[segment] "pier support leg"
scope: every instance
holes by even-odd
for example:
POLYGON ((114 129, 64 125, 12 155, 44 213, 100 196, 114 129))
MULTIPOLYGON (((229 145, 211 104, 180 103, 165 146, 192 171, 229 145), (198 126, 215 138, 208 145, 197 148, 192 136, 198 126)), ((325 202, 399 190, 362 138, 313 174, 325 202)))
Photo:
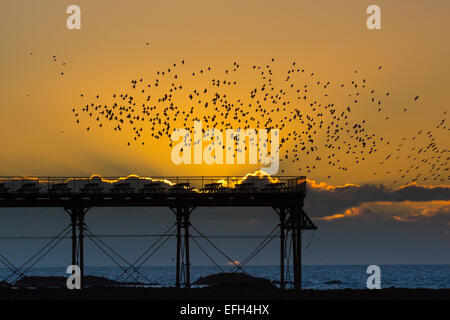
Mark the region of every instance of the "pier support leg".
POLYGON ((66 212, 70 215, 72 235, 71 234, 72 247, 72 251, 71 264, 80 267, 80 284, 81 288, 84 288, 84 242, 83 244, 84 236, 84 219, 85 215, 89 208, 76 207, 74 208, 65 208, 66 212), (78 236, 77 233, 77 228, 78 230, 78 236))
POLYGON ((79 257, 80 277, 80 284, 82 290, 84 287, 84 242, 83 244, 84 236, 84 219, 85 211, 82 209, 79 210, 78 218, 78 222, 79 234, 78 238, 79 246, 79 257))
POLYGON ((190 261, 189 240, 189 236, 190 216, 190 212, 189 208, 184 208, 183 216, 184 220, 184 224, 185 252, 185 270, 186 282, 185 284, 186 288, 190 288, 190 261))
POLYGON ((280 208, 279 214, 280 222, 280 289, 284 290, 285 288, 285 221, 286 215, 285 208, 280 208))
POLYGON ((182 208, 177 208, 176 215, 176 223, 177 233, 176 240, 177 238, 176 259, 176 282, 175 286, 180 289, 181 283, 180 275, 181 271, 181 266, 180 262, 181 258, 181 235, 182 219, 183 215, 182 212, 182 208))
POLYGON ((297 235, 296 229, 294 226, 293 227, 291 230, 292 251, 293 264, 294 280, 294 290, 296 290, 298 282, 297 263, 297 238, 296 233, 297 235))
POLYGON ((294 292, 299 295, 302 285, 302 248, 301 237, 302 233, 301 216, 298 208, 294 207, 290 209, 290 215, 292 222, 292 242, 293 254, 294 288, 294 292))
POLYGON ((185 287, 188 288, 190 287, 190 248, 189 241, 190 236, 189 232, 191 208, 187 207, 177 207, 176 211, 172 209, 176 215, 177 238, 176 265, 176 282, 175 286, 180 289, 181 285, 181 271, 184 270, 185 280, 185 287), (182 238, 181 229, 184 229, 184 248, 183 253, 181 249, 181 244, 182 238), (183 266, 181 266, 182 256, 185 262, 183 266))
POLYGON ((296 237, 297 235, 297 271, 296 269, 297 277, 297 281, 295 291, 299 294, 302 288, 302 238, 301 240, 302 235, 302 231, 300 227, 298 227, 296 237))
POLYGON ((72 260, 71 264, 73 265, 77 265, 77 255, 78 257, 77 248, 77 214, 72 211, 70 214, 71 222, 72 234, 71 238, 72 242, 72 260))

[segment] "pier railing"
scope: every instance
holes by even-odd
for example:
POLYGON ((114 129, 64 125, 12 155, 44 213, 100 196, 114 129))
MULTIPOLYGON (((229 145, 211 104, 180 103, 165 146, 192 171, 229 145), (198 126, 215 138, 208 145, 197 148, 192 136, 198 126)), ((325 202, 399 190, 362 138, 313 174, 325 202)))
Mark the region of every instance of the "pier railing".
POLYGON ((71 194, 125 194, 158 193, 182 193, 186 192, 205 193, 278 193, 293 192, 306 194, 306 176, 271 176, 249 175, 245 177, 217 176, 171 176, 149 177, 132 176, 122 177, 102 177, 98 175, 89 177, 0 177, 0 195, 11 194, 54 194, 58 195, 71 194))

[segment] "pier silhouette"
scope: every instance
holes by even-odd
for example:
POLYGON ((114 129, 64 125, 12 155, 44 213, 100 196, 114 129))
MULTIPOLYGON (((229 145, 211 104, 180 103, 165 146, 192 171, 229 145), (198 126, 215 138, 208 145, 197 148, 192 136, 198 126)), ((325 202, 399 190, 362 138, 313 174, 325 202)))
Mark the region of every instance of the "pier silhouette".
MULTIPOLYGON (((87 212, 94 207, 164 207, 174 213, 176 234, 175 268, 176 276, 175 287, 182 287, 181 278, 184 274, 184 286, 189 288, 191 284, 190 275, 190 239, 195 241, 190 232, 194 230, 207 240, 240 270, 240 265, 230 258, 218 248, 191 223, 191 214, 198 207, 263 207, 272 208, 278 216, 279 222, 275 232, 268 235, 264 241, 269 241, 276 237, 280 239, 280 288, 285 290, 286 282, 285 270, 292 264, 294 292, 301 292, 302 256, 302 231, 318 229, 303 210, 306 193, 306 178, 302 176, 267 176, 249 175, 242 178, 223 176, 156 177, 148 178, 136 176, 120 177, 0 177, 0 208, 51 207, 60 207, 68 213, 70 218, 70 227, 62 237, 70 234, 72 245, 72 265, 79 265, 81 274, 81 287, 84 288, 84 237, 96 237, 89 230, 85 222, 87 212), (291 241, 291 245, 287 246, 288 237, 291 241), (288 259, 292 254, 292 260, 288 259)), ((21 268, 16 268, 3 256, 2 262, 16 274, 23 275, 21 268)), ((137 271, 136 263, 129 263, 124 272, 137 271)), ((250 261, 252 257, 262 249, 260 244, 245 262, 250 261)), ((60 241, 63 232, 54 239, 60 241)), ((170 236, 168 230, 162 237, 170 236)))

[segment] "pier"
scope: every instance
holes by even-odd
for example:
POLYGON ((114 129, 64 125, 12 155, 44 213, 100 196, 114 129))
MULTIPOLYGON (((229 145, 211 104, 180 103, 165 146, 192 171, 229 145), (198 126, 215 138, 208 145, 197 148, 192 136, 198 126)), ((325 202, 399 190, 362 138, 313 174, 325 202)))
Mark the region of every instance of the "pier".
MULTIPOLYGON (((70 223, 71 253, 72 264, 80 267, 82 289, 84 285, 84 240, 88 232, 86 223, 88 210, 95 207, 166 207, 169 213, 173 213, 176 231, 175 266, 176 279, 175 286, 189 288, 191 284, 190 275, 190 249, 191 229, 198 231, 192 223, 191 214, 198 207, 263 207, 272 208, 279 219, 276 236, 280 242, 280 289, 286 289, 286 268, 292 267, 294 277, 293 284, 294 291, 299 293, 301 289, 302 257, 302 231, 318 229, 303 210, 304 200, 306 196, 306 177, 280 176, 275 177, 250 175, 243 178, 222 176, 160 177, 145 178, 136 176, 120 177, 0 177, 0 208, 51 207, 59 207, 68 213, 70 223), (286 246, 288 237, 291 241, 291 246, 286 246), (183 273, 185 278, 184 284, 180 279, 183 273)), ((136 268, 135 264, 129 264, 128 269, 136 268)), ((20 272, 10 265, 14 272, 20 272)))

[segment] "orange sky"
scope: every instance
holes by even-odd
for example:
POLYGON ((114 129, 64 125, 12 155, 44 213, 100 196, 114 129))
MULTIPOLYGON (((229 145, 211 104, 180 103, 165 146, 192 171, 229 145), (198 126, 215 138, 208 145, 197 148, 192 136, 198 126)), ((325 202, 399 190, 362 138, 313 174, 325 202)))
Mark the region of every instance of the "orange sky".
MULTIPOLYGON (((0 111, 1 175, 89 175, 96 172, 105 175, 125 175, 133 173, 144 175, 242 175, 261 166, 176 166, 171 163, 167 141, 148 140, 144 147, 136 145, 127 148, 128 135, 116 133, 108 128, 86 132, 83 127, 75 125, 71 110, 91 101, 97 93, 106 97, 129 89, 130 80, 140 78, 153 79, 156 71, 184 58, 187 72, 211 65, 217 74, 238 60, 242 70, 239 76, 242 86, 233 93, 236 97, 247 94, 254 81, 250 69, 253 64, 265 65, 275 56, 274 72, 285 72, 294 61, 324 81, 335 83, 349 82, 355 77, 354 70, 358 70, 377 91, 392 93, 384 106, 392 120, 388 121, 366 108, 355 109, 355 117, 368 120, 368 130, 392 138, 392 147, 402 142, 402 137, 410 137, 420 130, 432 130, 441 149, 448 148, 448 132, 434 129, 448 108, 450 75, 450 45, 447 39, 450 28, 450 3, 446 0, 434 1, 432 6, 422 1, 375 1, 382 9, 382 30, 370 31, 365 27, 366 9, 373 1, 271 1, 122 1, 8 1, 0 5, 2 15, 0 33, 3 41, 0 53, 0 91, 3 99, 0 111), (65 28, 66 6, 75 3, 82 8, 82 29, 71 31, 65 28), (401 112, 401 106, 408 106, 408 113, 401 112), (383 65, 382 73, 377 71, 378 65, 383 65), (56 63, 52 61, 53 54, 58 58, 56 63), (413 104, 415 95, 421 98, 413 104)), ((392 176, 380 173, 374 176, 372 171, 390 150, 382 146, 379 153, 344 174, 324 166, 309 175, 311 179, 337 184, 352 183, 392 183, 392 176)), ((411 164, 403 161, 392 161, 387 167, 393 171, 411 164)), ((296 165, 284 165, 285 174, 298 174, 296 165)), ((347 98, 335 94, 336 103, 345 104, 347 98)), ((185 85, 194 87, 197 83, 191 81, 185 85)))

